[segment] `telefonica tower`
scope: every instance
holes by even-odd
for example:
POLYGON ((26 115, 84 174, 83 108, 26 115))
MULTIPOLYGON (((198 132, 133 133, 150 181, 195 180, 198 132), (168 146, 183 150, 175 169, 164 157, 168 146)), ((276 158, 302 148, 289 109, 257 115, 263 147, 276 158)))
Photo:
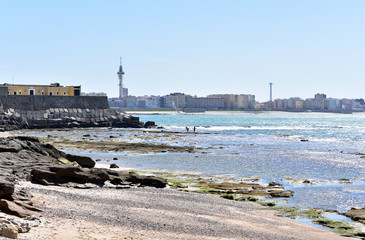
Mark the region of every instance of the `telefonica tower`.
POLYGON ((123 76, 125 73, 123 72, 122 63, 122 58, 120 58, 120 62, 119 71, 117 73, 119 80, 119 98, 122 98, 128 96, 128 88, 124 88, 123 85, 123 76))

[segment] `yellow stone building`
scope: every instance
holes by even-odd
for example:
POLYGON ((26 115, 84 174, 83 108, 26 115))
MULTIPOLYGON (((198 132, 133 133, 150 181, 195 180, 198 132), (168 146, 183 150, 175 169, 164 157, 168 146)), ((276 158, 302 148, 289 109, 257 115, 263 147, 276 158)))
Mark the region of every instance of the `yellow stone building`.
POLYGON ((8 84, 4 84, 0 85, 1 88, 7 88, 8 95, 37 95, 70 96, 80 96, 81 94, 81 86, 62 86, 58 83, 53 83, 49 85, 26 85, 8 84))

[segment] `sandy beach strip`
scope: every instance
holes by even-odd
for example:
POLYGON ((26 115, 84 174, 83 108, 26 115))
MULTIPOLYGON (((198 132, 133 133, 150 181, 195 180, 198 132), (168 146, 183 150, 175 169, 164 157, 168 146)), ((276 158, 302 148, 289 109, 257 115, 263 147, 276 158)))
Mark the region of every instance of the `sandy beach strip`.
POLYGON ((215 196, 196 193, 190 193, 169 189, 144 188, 112 189, 105 188, 79 189, 36 185, 24 181, 21 186, 29 189, 34 196, 35 205, 44 210, 42 215, 46 221, 43 226, 31 228, 31 232, 19 235, 21 239, 73 239, 77 240, 104 239, 266 239, 333 239, 353 239, 339 236, 331 232, 279 217, 275 215, 275 211, 266 210, 261 206, 253 203, 232 201, 215 196))

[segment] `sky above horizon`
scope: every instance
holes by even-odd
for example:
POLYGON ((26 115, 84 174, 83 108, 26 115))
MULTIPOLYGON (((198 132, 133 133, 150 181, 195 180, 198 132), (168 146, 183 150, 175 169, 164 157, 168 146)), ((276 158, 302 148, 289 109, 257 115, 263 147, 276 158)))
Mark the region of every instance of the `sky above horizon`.
POLYGON ((58 82, 64 85, 81 85, 83 92, 106 92, 110 98, 119 95, 117 73, 119 66, 119 57, 123 58, 124 84, 129 90, 129 95, 166 95, 175 91, 198 96, 219 93, 254 94, 258 101, 269 101, 269 82, 273 83, 273 99, 294 97, 309 98, 318 93, 325 93, 328 97, 341 98, 365 98, 365 30, 365 1, 359 0, 340 1, 336 0, 308 0, 296 1, 286 0, 270 1, 232 0, 228 1, 200 0, 173 1, 169 0, 113 0, 101 1, 91 0, 65 1, 16 0, 0 2, 0 83, 31 84, 46 84, 58 82))

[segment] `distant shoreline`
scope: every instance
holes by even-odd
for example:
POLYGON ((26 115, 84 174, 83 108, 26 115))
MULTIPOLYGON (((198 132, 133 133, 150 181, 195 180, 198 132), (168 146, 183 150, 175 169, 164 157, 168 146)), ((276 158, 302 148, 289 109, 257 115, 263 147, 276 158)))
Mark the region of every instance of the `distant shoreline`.
POLYGON ((189 112, 166 110, 167 111, 157 110, 152 110, 154 109, 148 110, 133 110, 129 109, 125 111, 125 113, 131 115, 209 115, 230 114, 264 114, 262 113, 271 114, 280 113, 284 114, 301 113, 331 113, 344 114, 361 113, 365 113, 363 112, 358 112, 336 111, 304 111, 306 110, 300 111, 296 111, 274 110, 256 110, 234 111, 228 110, 222 111, 216 110, 201 112, 189 112))

